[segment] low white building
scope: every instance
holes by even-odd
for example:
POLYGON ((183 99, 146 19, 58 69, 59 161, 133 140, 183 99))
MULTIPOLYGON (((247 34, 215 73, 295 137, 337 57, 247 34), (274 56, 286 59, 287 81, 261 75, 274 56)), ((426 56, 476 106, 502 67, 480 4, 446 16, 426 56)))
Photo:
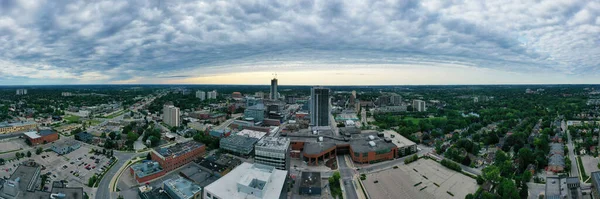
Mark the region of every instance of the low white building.
POLYGON ((203 199, 271 199, 280 198, 281 193, 287 176, 287 171, 275 169, 274 167, 260 164, 243 163, 226 175, 204 188, 203 199))

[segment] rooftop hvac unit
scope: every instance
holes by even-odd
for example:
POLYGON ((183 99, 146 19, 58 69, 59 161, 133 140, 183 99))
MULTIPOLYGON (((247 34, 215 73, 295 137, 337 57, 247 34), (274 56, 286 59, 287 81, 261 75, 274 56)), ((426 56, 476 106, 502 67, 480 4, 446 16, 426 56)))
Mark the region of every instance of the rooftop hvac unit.
POLYGON ((319 143, 320 142, 323 142, 323 137, 322 136, 318 138, 319 143))
POLYGON ((374 141, 370 141, 368 142, 371 147, 375 147, 376 145, 374 141))

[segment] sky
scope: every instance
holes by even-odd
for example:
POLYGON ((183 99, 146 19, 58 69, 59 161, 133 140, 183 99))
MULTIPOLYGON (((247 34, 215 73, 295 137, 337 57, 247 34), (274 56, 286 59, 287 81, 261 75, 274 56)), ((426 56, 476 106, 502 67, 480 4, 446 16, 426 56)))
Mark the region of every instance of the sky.
POLYGON ((375 1, 347 0, 209 0, 205 1, 167 0, 97 0, 83 1, 61 0, 0 0, 0 85, 93 84, 267 84, 276 75, 281 85, 391 85, 464 84, 600 84, 600 1, 580 0, 537 1, 517 0, 379 0, 375 1))

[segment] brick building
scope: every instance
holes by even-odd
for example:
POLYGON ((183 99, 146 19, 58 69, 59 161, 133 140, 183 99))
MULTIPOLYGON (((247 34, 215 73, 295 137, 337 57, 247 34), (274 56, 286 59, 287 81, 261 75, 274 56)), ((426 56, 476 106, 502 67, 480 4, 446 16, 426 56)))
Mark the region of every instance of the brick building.
POLYGON ((175 145, 169 147, 154 149, 151 153, 152 160, 158 162, 165 172, 169 172, 194 160, 204 155, 206 148, 204 144, 197 142, 193 141, 189 141, 184 143, 178 143, 175 145))
POLYGON ((24 133, 25 137, 29 142, 33 146, 41 144, 50 143, 55 141, 59 139, 58 133, 54 131, 50 130, 42 130, 38 132, 32 131, 24 133))

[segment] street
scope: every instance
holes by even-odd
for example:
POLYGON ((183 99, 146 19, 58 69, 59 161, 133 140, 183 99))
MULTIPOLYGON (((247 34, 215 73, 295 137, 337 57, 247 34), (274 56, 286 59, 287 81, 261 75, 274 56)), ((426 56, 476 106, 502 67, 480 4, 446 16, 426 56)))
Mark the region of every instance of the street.
MULTIPOLYGON (((567 143, 569 159, 571 160, 571 167, 570 176, 575 176, 579 177, 579 173, 575 154, 574 153, 574 147, 573 145, 571 136, 566 127, 566 122, 563 120, 561 123, 562 132, 565 133, 567 133, 568 143, 567 143)), ((587 180, 585 179, 581 180, 583 181, 587 180)))
POLYGON ((337 156, 338 168, 342 181, 342 185, 344 188, 344 192, 346 193, 346 197, 349 199, 358 199, 358 196, 354 187, 353 178, 354 169, 347 166, 346 158, 344 157, 347 155, 339 155, 337 156))
POLYGON ((133 157, 136 156, 136 153, 126 152, 114 151, 114 156, 118 158, 118 160, 116 164, 107 172, 100 182, 96 194, 95 198, 98 199, 108 199, 112 198, 111 194, 113 193, 109 190, 109 185, 112 178, 112 177, 116 175, 118 170, 127 162, 133 157))

